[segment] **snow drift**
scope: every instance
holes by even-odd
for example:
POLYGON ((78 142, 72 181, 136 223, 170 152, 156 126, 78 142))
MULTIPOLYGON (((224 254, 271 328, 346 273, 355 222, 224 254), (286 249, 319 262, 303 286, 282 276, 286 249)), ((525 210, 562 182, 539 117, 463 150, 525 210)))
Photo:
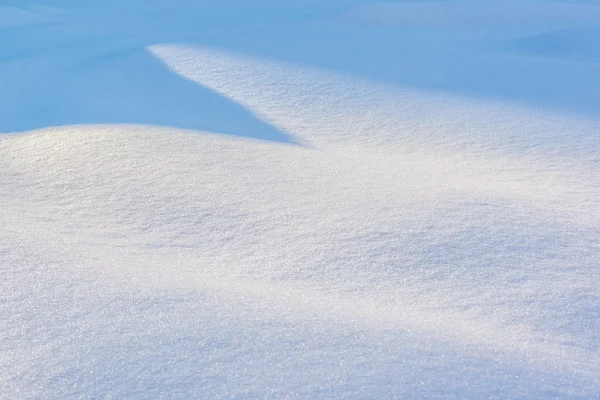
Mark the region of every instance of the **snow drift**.
POLYGON ((54 24, 38 27, 53 47, 36 53, 40 31, 10 31, 23 45, 2 46, 5 89, 0 98, 0 220, 0 393, 7 398, 123 397, 434 398, 497 397, 591 398, 600 391, 600 171, 596 82, 584 82, 597 71, 594 46, 576 47, 590 38, 549 32, 593 32, 587 25, 597 6, 555 2, 512 2, 505 6, 464 8, 465 1, 380 4, 340 0, 337 7, 303 3, 292 8, 259 1, 255 11, 242 7, 231 15, 247 15, 265 23, 258 31, 212 40, 211 25, 198 27, 189 15, 214 15, 226 23, 226 8, 182 3, 173 8, 151 1, 145 17, 128 8, 118 15, 131 23, 123 27, 104 16, 116 11, 113 4, 70 4, 57 0, 54 24), (525 82, 534 66, 543 72, 520 92, 507 85, 504 97, 474 76, 463 88, 448 59, 448 78, 430 77, 426 58, 447 56, 442 37, 474 67, 511 65, 499 81, 525 82), (493 18, 497 8, 516 10, 522 5, 546 27, 521 31, 506 21, 511 13, 499 15, 498 26, 513 26, 500 45, 493 25, 485 33, 490 46, 477 47, 440 14, 470 22, 478 12, 493 18), (343 46, 321 54, 318 45, 365 45, 339 33, 357 32, 385 43, 372 61, 355 61, 340 71, 330 67, 353 57, 343 46), (425 33, 384 27, 403 23, 396 14, 385 12, 393 24, 373 18, 389 6, 399 14, 419 11, 425 33), (395 40, 411 54, 416 39, 432 45, 424 59, 394 58, 388 50, 395 40), (554 100, 540 100, 534 86, 558 77, 554 100), (543 41, 560 41, 571 53, 543 51, 543 41), (368 69, 382 60, 408 69, 368 69), (420 64, 425 68, 410 84, 402 84, 420 64), (167 10, 164 29, 156 29, 156 16, 167 10), (37 85, 39 69, 57 72, 37 85), (82 33, 83 47, 62 31, 82 33), (580 96, 565 87, 569 79, 576 81, 580 96), (562 71, 588 71, 569 78, 562 71))

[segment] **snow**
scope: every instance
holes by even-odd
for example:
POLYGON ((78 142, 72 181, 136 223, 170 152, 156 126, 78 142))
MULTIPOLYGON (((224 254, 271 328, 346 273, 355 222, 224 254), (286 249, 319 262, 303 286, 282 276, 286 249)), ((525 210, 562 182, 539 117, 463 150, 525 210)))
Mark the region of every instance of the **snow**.
POLYGON ((22 25, 26 25, 39 23, 45 20, 44 19, 43 16, 29 10, 24 9, 16 7, 6 7, 2 6, 0 9, 0 29, 5 28, 16 27, 22 25))
POLYGON ((593 1, 586 2, 578 1, 507 0, 502 2, 484 2, 473 0, 427 0, 423 1, 371 2, 347 11, 346 15, 361 22, 376 23, 389 23, 432 28, 449 25, 456 27, 467 26, 472 29, 484 29, 493 26, 498 29, 515 28, 523 27, 529 29, 541 26, 564 26, 588 24, 597 24, 600 16, 600 11, 593 1))
POLYGON ((478 2, 463 0, 382 3, 366 0, 277 2, 273 0, 205 2, 48 0, 43 4, 16 1, 0 9, 0 32, 12 40, 0 43, 0 376, 0 398, 596 398, 600 392, 600 82, 596 35, 600 5, 593 1, 540 1, 478 2))

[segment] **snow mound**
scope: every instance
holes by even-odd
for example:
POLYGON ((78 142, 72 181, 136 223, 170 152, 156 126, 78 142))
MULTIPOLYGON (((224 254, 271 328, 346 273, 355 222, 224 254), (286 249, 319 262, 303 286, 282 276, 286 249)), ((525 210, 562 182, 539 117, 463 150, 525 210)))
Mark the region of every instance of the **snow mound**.
POLYGON ((7 38, 0 46, 0 398, 589 398, 600 394, 600 127, 594 37, 599 14, 595 1, 407 1, 373 4, 360 0, 282 2, 274 0, 205 2, 152 0, 50 1, 47 7, 8 0, 19 7, 0 7, 0 30, 7 38))
POLYGON ((341 144, 370 148, 378 152, 405 152, 417 150, 436 154, 468 150, 468 154, 494 153, 498 156, 525 156, 553 163, 560 161, 569 163, 585 161, 592 164, 600 151, 599 119, 588 119, 551 110, 538 110, 511 103, 473 99, 383 84, 348 75, 203 47, 180 45, 156 45, 149 47, 149 51, 176 73, 202 85, 245 107, 263 119, 299 140, 325 147, 341 144))
POLYGON ((279 394, 299 393, 311 397, 326 389, 345 396, 372 388, 362 373, 406 395, 439 393, 448 384, 459 397, 463 378, 463 369, 471 363, 499 375, 469 374, 479 382, 475 393, 525 394, 532 386, 558 395, 591 393, 598 388, 598 272, 598 179, 583 183, 577 176, 507 164, 500 170, 476 164, 460 154, 441 154, 434 158, 420 152, 378 153, 341 145, 326 150, 248 140, 162 128, 123 126, 74 126, 0 138, 0 174, 7 196, 1 196, 2 263, 8 276, 1 293, 22 311, 2 310, 2 329, 15 342, 0 362, 26 374, 6 377, 1 384, 12 394, 18 388, 34 396, 44 393, 97 395, 108 390, 135 390, 138 384, 146 393, 164 394, 176 388, 184 397, 195 394, 253 396, 256 376, 267 377, 279 394), (424 373, 428 388, 391 381, 408 369, 424 373), (285 375, 276 366, 282 356, 299 371, 315 364, 317 369, 297 378, 285 375), (35 259, 28 274, 10 261, 35 259), (433 363, 442 363, 443 380, 438 372, 425 372, 433 363), (451 358, 433 362, 430 356, 416 356, 433 352, 451 358), (515 371, 529 377, 527 382, 514 381, 515 371), (143 367, 157 357, 157 370, 143 367), (31 320, 28 315, 46 315, 46 321, 31 320), (282 326, 284 340, 273 341, 278 332, 282 326), (226 383, 234 375, 240 378, 234 386, 226 383))

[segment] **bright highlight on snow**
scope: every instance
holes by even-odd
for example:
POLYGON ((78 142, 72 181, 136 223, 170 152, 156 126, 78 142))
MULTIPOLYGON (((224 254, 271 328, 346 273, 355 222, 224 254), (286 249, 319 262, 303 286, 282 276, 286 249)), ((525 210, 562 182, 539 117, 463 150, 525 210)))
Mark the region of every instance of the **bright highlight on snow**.
POLYGON ((49 0, 43 4, 16 2, 0 7, 0 51, 0 398, 593 398, 600 393, 600 85, 600 53, 595 42, 600 6, 592 1, 544 1, 476 2, 467 0, 378 2, 361 0, 275 2, 227 0, 221 3, 152 0, 141 2, 49 0))

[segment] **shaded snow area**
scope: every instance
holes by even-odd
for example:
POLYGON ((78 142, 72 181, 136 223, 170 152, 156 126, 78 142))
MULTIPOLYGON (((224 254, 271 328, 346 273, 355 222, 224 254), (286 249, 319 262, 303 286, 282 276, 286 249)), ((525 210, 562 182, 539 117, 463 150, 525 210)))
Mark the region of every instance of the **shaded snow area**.
POLYGON ((589 399, 600 397, 600 5, 594 0, 531 1, 439 0, 378 2, 367 0, 198 0, 4 0, 0 5, 0 399, 127 398, 357 398, 589 399))

